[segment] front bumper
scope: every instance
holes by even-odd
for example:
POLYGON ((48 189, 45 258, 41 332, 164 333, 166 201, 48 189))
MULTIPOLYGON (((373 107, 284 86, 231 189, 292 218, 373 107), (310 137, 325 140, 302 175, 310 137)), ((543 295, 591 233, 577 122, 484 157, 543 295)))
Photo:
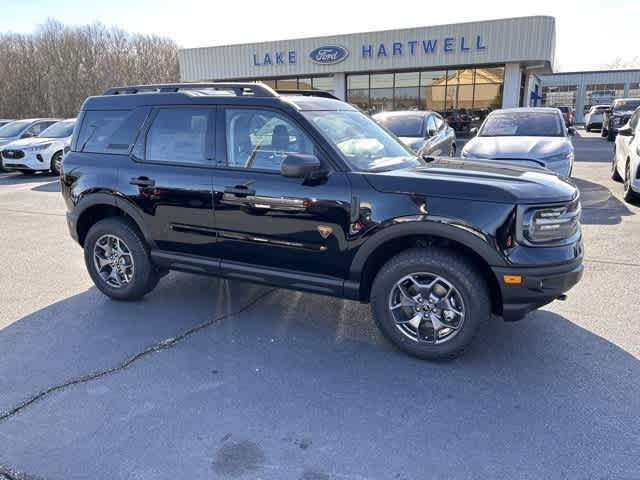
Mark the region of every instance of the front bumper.
POLYGON ((533 267, 520 268, 516 267, 493 267, 493 271, 500 286, 503 307, 502 315, 505 321, 513 321, 521 319, 529 312, 548 304, 562 295, 579 282, 583 274, 582 256, 569 264, 557 266, 533 267), (519 284, 507 284, 503 281, 504 275, 511 276, 521 276, 523 281, 519 284))
POLYGON ((38 171, 49 170, 51 165, 51 160, 56 149, 49 148, 38 151, 25 151, 23 156, 19 158, 2 158, 4 168, 8 171, 38 171))

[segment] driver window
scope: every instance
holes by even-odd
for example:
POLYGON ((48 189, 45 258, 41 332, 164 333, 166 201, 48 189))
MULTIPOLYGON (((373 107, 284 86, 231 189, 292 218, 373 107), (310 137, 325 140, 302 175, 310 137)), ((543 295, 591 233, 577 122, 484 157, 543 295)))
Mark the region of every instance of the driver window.
POLYGON ((227 161, 229 167, 279 171, 282 162, 289 153, 296 153, 315 154, 313 142, 304 132, 291 121, 281 114, 268 110, 246 109, 227 109, 225 113, 227 148, 227 161))

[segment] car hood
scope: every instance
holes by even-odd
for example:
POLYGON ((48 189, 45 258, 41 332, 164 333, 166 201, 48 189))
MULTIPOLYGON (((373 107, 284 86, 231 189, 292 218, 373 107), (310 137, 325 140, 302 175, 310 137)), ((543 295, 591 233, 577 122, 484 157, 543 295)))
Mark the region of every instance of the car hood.
POLYGON ((465 154, 482 158, 511 159, 543 159, 550 156, 567 152, 572 148, 569 140, 565 137, 474 137, 465 146, 463 150, 465 154))
POLYGON ((399 193, 446 197, 474 201, 496 202, 514 204, 530 204, 564 202, 571 201, 577 194, 577 189, 571 182, 545 170, 533 170, 510 165, 497 166, 494 162, 479 160, 467 160, 439 158, 423 166, 377 173, 364 174, 372 187, 379 191, 391 193, 399 193))
POLYGON ((0 146, 4 146, 11 143, 15 141, 15 139, 13 138, 0 138, 0 146))
POLYGON ((23 139, 16 140, 7 145, 13 148, 20 148, 36 146, 42 144, 48 143, 59 142, 63 143, 67 138, 52 138, 34 137, 31 138, 23 139))

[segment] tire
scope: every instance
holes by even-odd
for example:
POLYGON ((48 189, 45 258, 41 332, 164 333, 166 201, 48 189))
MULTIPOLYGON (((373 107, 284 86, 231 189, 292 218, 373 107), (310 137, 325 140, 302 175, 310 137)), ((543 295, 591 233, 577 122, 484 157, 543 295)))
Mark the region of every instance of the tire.
POLYGON ((60 151, 54 154, 51 160, 50 166, 50 170, 53 175, 60 176, 61 170, 61 165, 63 153, 64 152, 60 151))
POLYGON ((627 202, 631 202, 637 199, 637 195, 631 187, 631 181, 630 162, 628 159, 625 166, 625 172, 623 192, 623 199, 627 202))
MULTIPOLYGON (((488 288, 483 277, 465 257, 453 250, 435 247, 410 249, 400 253, 389 260, 380 270, 374 280, 371 292, 371 306, 372 314, 380 330, 392 344, 409 355, 428 360, 447 360, 455 358, 462 354, 471 342, 480 324, 488 320, 491 314, 491 302, 488 288), (434 334, 430 344, 427 335, 420 341, 406 331, 414 327, 406 322, 398 324, 396 315, 405 317, 421 315, 415 312, 413 302, 411 307, 396 305, 397 310, 392 311, 391 307, 396 298, 409 299, 409 296, 395 296, 402 290, 397 286, 410 275, 429 282, 438 277, 446 281, 455 292, 447 295, 458 305, 462 305, 462 321, 457 323, 458 329, 446 333, 447 328, 440 329, 437 333, 446 332, 440 337, 441 343, 433 343, 437 338, 434 334)), ((435 331, 435 324, 429 320, 418 321, 418 338, 425 327, 435 331)), ((422 298, 423 312, 427 301, 422 298)), ((404 290, 411 295, 417 291, 404 290)), ((436 290, 438 283, 435 288, 430 289, 432 294, 436 290)), ((441 320, 446 315, 443 308, 441 320)), ((411 281, 407 280, 409 285, 415 285, 411 281)), ((431 315, 425 311, 422 315, 431 315)))
POLYGON ((113 217, 101 220, 93 225, 87 234, 84 244, 84 253, 85 263, 89 273, 97 288, 106 295, 117 300, 138 300, 155 288, 159 280, 160 275, 151 263, 148 246, 135 224, 123 217, 113 217), (109 257, 104 245, 110 244, 108 248, 113 249, 110 239, 116 238, 124 243, 124 249, 120 243, 121 250, 129 252, 119 258, 125 258, 124 268, 130 273, 129 278, 125 283, 125 276, 116 274, 116 278, 108 280, 103 277, 111 271, 111 260, 105 257, 101 260, 109 262, 100 272, 94 255, 109 257), (118 286, 113 284, 117 280, 122 285, 118 286))
POLYGON ((614 147, 614 151, 612 160, 611 165, 611 170, 610 175, 611 179, 617 182, 622 182, 623 180, 619 173, 618 173, 616 165, 616 153, 615 144, 614 147))
POLYGON ((587 132, 591 132, 591 126, 589 125, 585 125, 585 131, 587 132))

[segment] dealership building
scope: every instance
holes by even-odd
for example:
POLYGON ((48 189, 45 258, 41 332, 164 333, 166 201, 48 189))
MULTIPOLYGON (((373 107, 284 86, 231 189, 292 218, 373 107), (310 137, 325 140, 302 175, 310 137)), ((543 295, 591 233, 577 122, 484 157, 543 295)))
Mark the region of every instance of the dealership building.
POLYGON ((549 16, 524 17, 445 25, 234 45, 184 49, 179 52, 181 81, 262 81, 278 89, 318 89, 330 91, 335 95, 370 112, 406 109, 426 109, 444 112, 476 110, 485 112, 489 109, 536 105, 588 105, 584 97, 595 90, 610 90, 609 85, 614 85, 616 91, 634 93, 638 85, 633 83, 633 76, 621 79, 612 75, 600 80, 586 76, 553 74, 556 40, 555 18, 549 16))

